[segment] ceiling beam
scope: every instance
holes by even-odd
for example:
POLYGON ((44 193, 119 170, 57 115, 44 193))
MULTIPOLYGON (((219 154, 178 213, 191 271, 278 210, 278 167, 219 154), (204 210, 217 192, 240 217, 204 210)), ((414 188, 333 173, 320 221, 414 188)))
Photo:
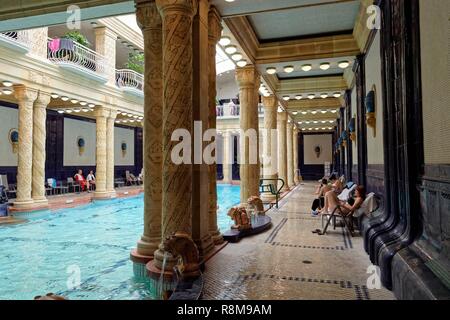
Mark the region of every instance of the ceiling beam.
POLYGON ((337 91, 343 91, 347 89, 347 84, 342 76, 331 76, 327 77, 309 77, 293 79, 280 80, 277 82, 276 89, 277 94, 284 95, 288 95, 304 93, 317 93, 337 91))
POLYGON ((287 104, 287 109, 291 111, 294 110, 313 110, 332 109, 336 109, 341 107, 341 103, 340 99, 336 98, 326 98, 324 99, 320 98, 318 99, 310 99, 294 100, 290 100, 287 104))

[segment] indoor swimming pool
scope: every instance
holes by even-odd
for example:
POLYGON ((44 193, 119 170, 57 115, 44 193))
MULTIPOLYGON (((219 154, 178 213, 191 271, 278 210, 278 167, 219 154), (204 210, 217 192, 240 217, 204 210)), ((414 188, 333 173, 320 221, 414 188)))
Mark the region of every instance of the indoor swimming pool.
MULTIPOLYGON (((133 198, 112 200, 107 202, 94 203, 76 208, 60 210, 37 217, 24 224, 0 227, 1 254, 0 259, 0 299, 32 299, 36 296, 52 292, 73 299, 150 299, 148 283, 133 276, 133 268, 129 255, 142 233, 143 225, 143 195, 133 198)), ((217 187, 219 208, 218 215, 218 224, 222 232, 228 229, 232 222, 226 214, 228 209, 239 202, 239 186, 220 185, 217 187)))

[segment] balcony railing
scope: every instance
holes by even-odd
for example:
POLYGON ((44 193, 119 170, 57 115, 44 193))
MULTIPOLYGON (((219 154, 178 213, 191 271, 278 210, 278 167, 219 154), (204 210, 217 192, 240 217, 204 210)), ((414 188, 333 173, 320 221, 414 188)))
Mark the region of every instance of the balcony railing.
MULTIPOLYGON (((225 105, 220 105, 216 106, 216 113, 217 117, 238 117, 240 114, 240 105, 231 104, 227 104, 225 105)), ((258 113, 261 114, 264 112, 263 107, 262 105, 258 105, 258 113)))
POLYGON ((120 70, 116 70, 116 83, 118 87, 128 91, 128 89, 135 90, 142 92, 143 90, 143 75, 132 70, 126 69, 122 69, 120 70))
POLYGON ((106 72, 107 62, 106 58, 100 54, 70 39, 48 39, 48 59, 58 65, 74 72, 84 74, 89 73, 94 78, 99 81, 106 82, 107 78, 106 72))
POLYGON ((16 31, 6 32, 0 33, 0 43, 7 46, 8 47, 17 50, 25 52, 29 51, 31 47, 31 40, 29 34, 29 32, 25 30, 26 31, 16 31))

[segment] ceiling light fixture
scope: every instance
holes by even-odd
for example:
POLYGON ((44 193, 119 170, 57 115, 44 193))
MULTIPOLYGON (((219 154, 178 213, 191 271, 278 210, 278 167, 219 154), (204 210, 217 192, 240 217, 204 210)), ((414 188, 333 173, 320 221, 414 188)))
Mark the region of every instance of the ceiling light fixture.
POLYGON ((303 116, 304 115, 305 115, 309 112, 303 111, 301 112, 303 116))
POLYGON ((342 61, 338 62, 338 64, 339 68, 344 69, 346 69, 350 65, 349 61, 342 61))
POLYGON ((3 88, 2 93, 6 95, 10 95, 14 92, 10 89, 4 89, 3 88))
POLYGON ((13 85, 13 83, 9 81, 3 81, 3 86, 8 87, 14 86, 13 85))
POLYGON ((244 56, 240 53, 237 52, 235 53, 231 56, 232 60, 237 61, 241 60, 243 57, 244 56))
POLYGON ((290 96, 283 96, 283 100, 285 101, 289 101, 290 100, 290 96))
POLYGON ((71 99, 71 103, 73 104, 77 104, 79 101, 76 99, 71 99))
POLYGON ((231 38, 227 36, 222 36, 219 41, 219 44, 222 46, 226 46, 230 44, 231 44, 231 38))
POLYGON ((51 98, 56 99, 60 96, 59 95, 55 93, 52 93, 51 96, 51 98))
POLYGON ((311 114, 315 115, 316 113, 317 115, 317 111, 311 111, 311 114))
POLYGON ((266 72, 269 74, 275 74, 277 71, 278 70, 274 67, 268 67, 267 69, 266 67, 266 72))
POLYGON ((89 104, 88 105, 89 108, 94 108, 95 106, 95 105, 91 103, 89 104))
POLYGON ((306 65, 302 65, 301 68, 303 71, 307 72, 311 70, 312 70, 312 65, 310 64, 304 64, 306 65))
POLYGON ((319 96, 321 96, 321 98, 326 99, 324 98, 328 98, 328 94, 327 93, 323 93, 319 96))
POLYGON ((86 112, 84 113, 91 111, 89 109, 85 108, 84 109, 83 107, 82 112, 86 112))
POLYGON ((70 109, 67 109, 66 112, 70 114, 71 113, 74 111, 70 109))
POLYGON ((309 94, 308 96, 308 100, 309 99, 311 100, 315 98, 315 94, 309 94))
POLYGON ((225 47, 225 52, 228 54, 233 54, 237 52, 237 47, 234 45, 229 45, 225 47))
POLYGON ((298 113, 299 112, 295 111, 294 110, 293 115, 297 115, 298 113))
POLYGON ((63 114, 65 111, 63 109, 59 109, 57 112, 60 114, 63 114))
POLYGON ((292 73, 294 70, 294 66, 289 65, 291 66, 286 66, 284 67, 284 71, 287 73, 292 73))
POLYGON ((60 100, 64 101, 68 101, 70 99, 68 97, 64 96, 60 98, 62 99, 60 100))
POLYGON ((321 113, 323 114, 325 114, 329 111, 325 110, 322 110, 321 113))
POLYGON ((74 109, 74 112, 78 113, 81 112, 81 109, 74 109))
POLYGON ((326 62, 325 63, 321 63, 320 65, 320 69, 326 71, 324 70, 328 70, 330 67, 330 63, 326 62))
POLYGON ((303 98, 302 95, 296 95, 295 98, 297 100, 301 100, 303 98))
POLYGON ((81 100, 80 105, 83 106, 87 105, 87 102, 83 101, 82 102, 81 100))
POLYGON ((336 98, 337 98, 341 97, 341 93, 337 92, 332 95, 336 98))
POLYGON ((236 63, 238 67, 245 67, 247 65, 247 61, 243 59, 244 60, 241 60, 236 63))
POLYGON ((331 113, 337 113, 337 110, 331 110, 331 113))

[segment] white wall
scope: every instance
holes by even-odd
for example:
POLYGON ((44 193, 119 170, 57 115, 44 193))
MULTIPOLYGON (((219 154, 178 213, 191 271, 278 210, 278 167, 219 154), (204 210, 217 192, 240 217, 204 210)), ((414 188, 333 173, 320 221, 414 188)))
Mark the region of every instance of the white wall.
POLYGON ((130 166, 134 165, 134 152, 135 154, 134 147, 134 129, 128 129, 119 127, 115 127, 114 132, 114 152, 115 156, 114 157, 115 165, 118 166, 125 165, 123 166, 130 165, 130 166), (123 141, 127 144, 127 149, 125 154, 123 155, 121 147, 123 141))
POLYGON ((17 154, 18 153, 14 154, 9 139, 9 131, 13 128, 18 129, 18 110, 16 109, 1 106, 1 101, 0 103, 0 166, 17 166, 18 159, 17 154))
POLYGON ((375 109, 376 117, 376 136, 373 135, 374 131, 371 127, 367 126, 367 142, 368 164, 384 164, 383 139, 383 109, 382 90, 381 67, 380 44, 380 32, 377 32, 372 44, 370 50, 367 54, 365 63, 366 85, 366 94, 371 90, 374 84, 376 87, 376 111, 375 109))
POLYGON ((304 165, 322 165, 326 162, 332 162, 332 134, 327 134, 325 135, 304 135, 304 165), (318 144, 322 150, 319 158, 318 159, 314 150, 318 144))
POLYGON ((64 120, 64 149, 63 160, 64 166, 96 166, 96 125, 95 123, 66 118, 64 120), (85 139, 85 147, 82 155, 79 154, 79 149, 77 143, 77 138, 81 136, 85 139))

